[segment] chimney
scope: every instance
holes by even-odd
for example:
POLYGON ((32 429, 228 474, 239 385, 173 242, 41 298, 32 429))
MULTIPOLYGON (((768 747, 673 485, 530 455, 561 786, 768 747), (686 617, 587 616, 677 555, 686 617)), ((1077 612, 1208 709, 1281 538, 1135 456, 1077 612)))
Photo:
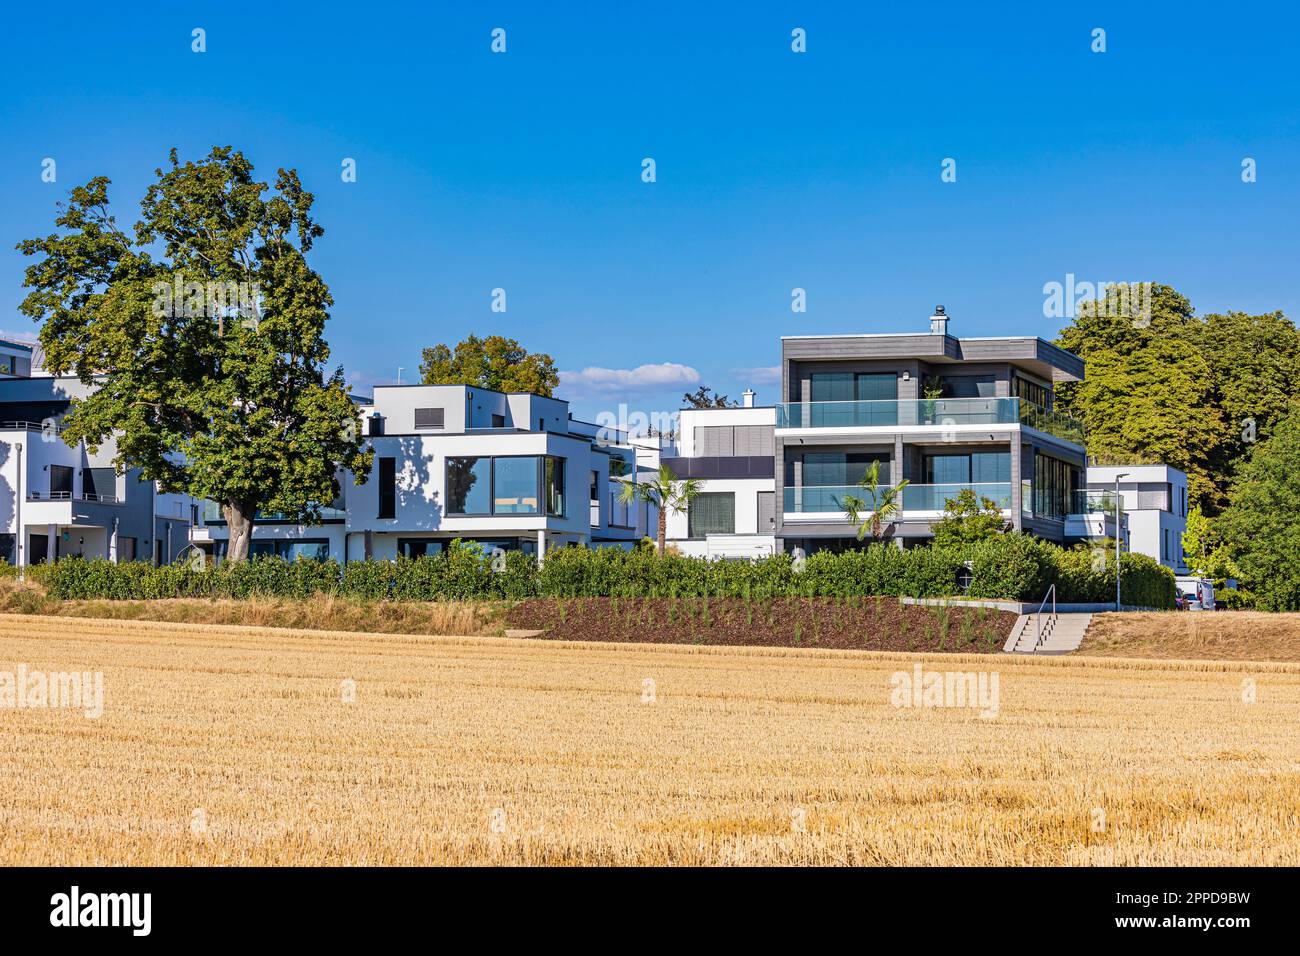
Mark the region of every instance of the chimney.
POLYGON ((936 305, 935 312, 930 319, 930 328, 931 334, 942 335, 947 335, 948 318, 943 305, 936 305))
POLYGON ((754 400, 756 393, 751 389, 747 389, 742 393, 743 407, 748 408, 752 408, 754 405, 754 400))

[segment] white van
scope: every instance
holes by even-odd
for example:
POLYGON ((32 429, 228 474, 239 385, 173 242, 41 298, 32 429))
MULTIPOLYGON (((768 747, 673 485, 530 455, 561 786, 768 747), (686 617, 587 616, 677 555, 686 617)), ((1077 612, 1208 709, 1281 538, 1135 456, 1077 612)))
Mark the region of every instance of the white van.
POLYGON ((1184 576, 1175 578, 1178 591, 1184 598, 1187 610, 1215 610, 1215 594, 1213 582, 1207 578, 1184 576))

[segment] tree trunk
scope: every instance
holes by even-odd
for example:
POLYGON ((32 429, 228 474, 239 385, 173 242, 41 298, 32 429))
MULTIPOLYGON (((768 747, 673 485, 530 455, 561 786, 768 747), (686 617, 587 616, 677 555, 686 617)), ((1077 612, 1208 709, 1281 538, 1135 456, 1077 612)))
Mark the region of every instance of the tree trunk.
POLYGON ((661 557, 665 552, 666 544, 666 509, 661 506, 658 510, 658 553, 661 557))
POLYGON ((247 501, 227 501, 222 503, 221 509, 228 528, 228 545, 225 559, 233 562, 241 562, 247 560, 253 527, 253 517, 256 509, 247 501))

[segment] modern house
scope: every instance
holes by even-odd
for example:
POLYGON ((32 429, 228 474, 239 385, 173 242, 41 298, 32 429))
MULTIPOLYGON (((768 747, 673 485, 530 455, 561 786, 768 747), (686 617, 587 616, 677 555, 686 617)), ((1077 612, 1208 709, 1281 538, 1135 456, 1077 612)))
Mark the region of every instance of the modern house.
POLYGON ((903 548, 928 539, 947 502, 965 488, 996 503, 1012 527, 1058 543, 1071 539, 1066 522, 1072 514, 1098 512, 1098 532, 1114 534, 1114 519, 1106 517, 1085 485, 1086 456, 1080 424, 1055 409, 1055 385, 1083 380, 1085 363, 1078 357, 1038 337, 959 338, 949 332, 949 317, 940 305, 931 317, 929 332, 795 336, 782 338, 781 368, 783 401, 776 409, 774 477, 779 504, 773 528, 783 550, 840 549, 857 545, 856 528, 845 518, 844 498, 850 494, 871 501, 856 484, 871 463, 880 462, 880 486, 909 482, 901 494, 901 510, 889 527, 889 536, 903 548))
POLYGON ((1091 495, 1110 495, 1112 504, 1117 487, 1122 513, 1127 516, 1126 543, 1129 551, 1148 555, 1179 574, 1188 574, 1181 540, 1187 526, 1188 500, 1187 474, 1168 465, 1142 465, 1100 466, 1092 465, 1086 470, 1087 487, 1091 495))
POLYGON ((104 558, 116 561, 145 560, 168 564, 187 547, 197 509, 195 501, 185 496, 159 493, 154 482, 141 481, 138 469, 118 474, 112 462, 115 451, 111 440, 92 454, 82 443, 71 447, 61 437, 62 422, 74 397, 84 397, 89 391, 77 378, 11 377, 0 379, 0 559, 23 566, 71 555, 104 558))
POLYGON ((741 407, 686 409, 679 414, 676 439, 661 459, 679 479, 698 478, 702 490, 684 513, 669 513, 667 521, 667 540, 683 554, 707 557, 740 558, 760 557, 776 553, 775 406, 754 406, 755 392, 746 390, 741 407))
MULTIPOLYGON (((350 474, 340 474, 341 498, 325 508, 323 524, 309 527, 268 515, 257 516, 250 553, 339 560, 383 559, 439 553, 453 539, 473 540, 486 548, 542 555, 551 548, 580 544, 627 547, 647 533, 647 509, 620 504, 617 493, 623 481, 637 474, 637 450, 624 434, 571 418, 566 401, 524 393, 504 393, 461 385, 377 386, 373 398, 359 408, 367 442, 376 457, 367 482, 357 486, 350 474)), ((219 559, 225 552, 228 532, 215 504, 208 504, 194 541, 219 559)))

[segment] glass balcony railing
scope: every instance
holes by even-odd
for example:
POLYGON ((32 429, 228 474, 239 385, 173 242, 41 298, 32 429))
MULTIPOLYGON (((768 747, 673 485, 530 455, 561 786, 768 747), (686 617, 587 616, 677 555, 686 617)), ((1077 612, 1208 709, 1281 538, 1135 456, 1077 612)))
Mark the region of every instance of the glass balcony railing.
POLYGON ((791 403, 778 406, 778 428, 812 428, 916 425, 1011 424, 1018 421, 1017 398, 975 398, 961 399, 849 401, 791 403))
POLYGON ((777 428, 818 428, 922 426, 999 425, 1020 423, 1076 444, 1083 444, 1084 433, 1081 423, 1064 413, 1048 409, 1017 397, 998 398, 951 398, 908 400, 847 401, 789 403, 777 406, 777 428))
MULTIPOLYGON (((221 512, 221 507, 216 501, 204 500, 201 509, 202 519, 205 524, 224 523, 224 517, 221 512)), ((323 507, 321 511, 322 520, 341 519, 346 518, 347 514, 345 509, 333 507, 323 507)), ((283 514, 271 512, 263 513, 258 512, 254 521, 273 522, 286 520, 283 514)))
POLYGON ((1069 514, 1082 514, 1103 513, 1109 515, 1115 515, 1118 504, 1121 515, 1124 511, 1122 501, 1112 491, 1086 490, 1072 491, 1069 502, 1069 514))
POLYGON ((1022 424, 1040 431, 1079 445, 1085 445, 1085 433, 1082 423, 1065 413, 1045 408, 1027 400, 1018 400, 1020 404, 1020 420, 1022 424))
MULTIPOLYGON (((993 500, 1000 509, 1011 509, 1011 482, 995 483, 947 484, 909 484, 902 491, 902 514, 943 511, 948 500, 956 498, 963 489, 973 490, 982 503, 984 497, 993 500)), ((845 498, 854 497, 866 502, 864 513, 871 511, 870 497, 863 489, 855 485, 833 486, 784 487, 784 513, 833 513, 842 515, 845 510, 845 498)))

